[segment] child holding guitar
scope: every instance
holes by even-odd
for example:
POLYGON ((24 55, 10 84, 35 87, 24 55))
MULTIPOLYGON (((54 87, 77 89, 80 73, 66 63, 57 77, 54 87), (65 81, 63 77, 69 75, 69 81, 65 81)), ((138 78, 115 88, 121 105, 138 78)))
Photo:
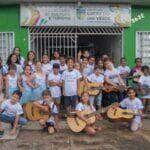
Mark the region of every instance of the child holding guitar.
POLYGON ((102 97, 102 92, 101 91, 103 90, 100 90, 100 87, 103 87, 104 79, 104 75, 102 75, 100 69, 97 67, 94 68, 94 73, 93 73, 89 76, 87 78, 87 82, 96 83, 97 83, 99 90, 99 91, 98 95, 90 95, 90 104, 94 105, 92 104, 94 104, 94 100, 96 100, 96 104, 100 109, 101 105, 102 97))
POLYGON ((123 100, 122 102, 118 103, 114 106, 112 107, 116 108, 120 106, 120 107, 128 109, 133 111, 134 114, 135 112, 135 114, 132 120, 131 121, 130 127, 131 131, 134 131, 132 132, 136 131, 142 127, 141 118, 143 107, 142 103, 140 99, 136 97, 136 92, 134 88, 130 87, 129 89, 128 87, 127 93, 128 97, 123 100))
POLYGON ((44 112, 48 114, 50 114, 50 119, 49 117, 47 121, 47 118, 43 118, 39 120, 39 123, 40 125, 43 129, 49 131, 47 132, 51 134, 55 132, 55 131, 59 131, 59 123, 58 114, 58 110, 55 104, 54 103, 54 102, 50 95, 50 91, 48 90, 44 90, 42 94, 43 99, 38 101, 33 102, 33 104, 44 112))
MULTIPOLYGON (((100 131, 101 129, 100 125, 99 127, 97 127, 93 124, 95 123, 92 123, 91 119, 88 119, 84 116, 83 111, 86 112, 84 111, 88 111, 92 113, 96 111, 93 105, 90 104, 89 100, 89 96, 88 92, 84 92, 81 97, 81 102, 77 104, 76 109, 76 113, 79 118, 85 122, 86 122, 86 125, 84 129, 85 132, 90 135, 95 135, 96 133, 96 131, 100 131)), ((102 116, 98 115, 97 114, 96 119, 100 119, 101 117, 102 116)))

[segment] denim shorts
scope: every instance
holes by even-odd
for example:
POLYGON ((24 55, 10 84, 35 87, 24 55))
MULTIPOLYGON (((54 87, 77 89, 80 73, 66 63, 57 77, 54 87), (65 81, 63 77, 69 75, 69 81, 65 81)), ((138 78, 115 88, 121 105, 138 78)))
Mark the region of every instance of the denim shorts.
MULTIPOLYGON (((0 121, 7 123, 14 123, 15 119, 15 116, 9 116, 4 114, 0 114, 0 121)), ((19 122, 18 123, 22 125, 25 125, 27 123, 27 119, 23 118, 24 117, 19 117, 19 122)))

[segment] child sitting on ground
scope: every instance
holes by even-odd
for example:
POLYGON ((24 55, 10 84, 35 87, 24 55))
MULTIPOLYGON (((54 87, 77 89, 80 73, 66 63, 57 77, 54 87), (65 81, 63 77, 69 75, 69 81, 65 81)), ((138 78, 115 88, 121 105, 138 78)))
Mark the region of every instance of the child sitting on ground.
POLYGON ((55 104, 54 103, 54 102, 50 95, 50 91, 48 90, 44 90, 42 94, 43 99, 38 101, 33 102, 34 105, 46 113, 46 112, 49 113, 50 113, 50 118, 49 116, 48 120, 42 119, 39 120, 39 123, 40 125, 43 129, 49 131, 47 132, 51 134, 55 132, 55 131, 59 131, 60 128, 59 123, 58 114, 58 110, 55 104))
MULTIPOLYGON (((95 124, 90 124, 92 123, 88 121, 84 115, 82 115, 82 112, 86 110, 92 110, 90 111, 94 112, 96 111, 93 105, 91 105, 89 100, 89 96, 88 92, 84 92, 82 95, 81 100, 81 102, 77 104, 76 109, 76 113, 78 117, 87 123, 87 124, 84 130, 87 134, 91 135, 95 135, 97 131, 100 131, 101 129, 101 127, 99 126, 95 126, 95 124)), ((96 119, 98 120, 102 117, 100 115, 96 115, 96 119)))
POLYGON ((16 132, 18 124, 25 125, 27 122, 28 121, 24 118, 19 116, 23 114, 23 110, 21 104, 20 106, 19 100, 21 96, 21 95, 20 91, 14 91, 14 93, 12 95, 11 99, 7 100, 3 102, 2 103, 0 109, 0 134, 2 135, 4 133, 4 129, 2 127, 2 122, 11 123, 12 127, 12 129, 10 133, 12 135, 16 134, 16 132))
MULTIPOLYGON (((117 103, 115 107, 119 107, 119 106, 123 108, 132 110, 135 113, 142 114, 143 106, 141 100, 135 96, 137 95, 135 89, 131 87, 129 89, 128 87, 127 93, 128 97, 123 100, 121 100, 123 101, 119 103, 121 104, 117 103)), ((135 115, 133 119, 131 121, 130 127, 131 131, 134 131, 132 132, 136 131, 142 127, 141 116, 139 115, 135 115)))

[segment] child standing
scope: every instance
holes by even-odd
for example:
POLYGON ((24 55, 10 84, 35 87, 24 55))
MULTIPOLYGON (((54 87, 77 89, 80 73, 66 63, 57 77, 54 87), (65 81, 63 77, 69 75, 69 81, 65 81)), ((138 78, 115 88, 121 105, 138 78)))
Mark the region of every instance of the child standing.
POLYGON ((74 69, 74 60, 71 58, 70 57, 67 61, 68 70, 64 71, 62 75, 63 87, 64 102, 66 110, 69 112, 71 107, 71 109, 75 109, 76 104, 78 100, 78 89, 80 80, 82 76, 81 76, 80 72, 74 69))
POLYGON ((52 71, 52 67, 50 63, 49 58, 47 54, 44 54, 42 57, 42 70, 48 77, 49 73, 53 72, 52 71))
POLYGON ((6 78, 5 82, 6 86, 5 84, 6 90, 6 98, 11 98, 13 93, 14 93, 14 91, 18 90, 18 77, 17 72, 16 74, 17 69, 15 65, 11 65, 10 67, 9 65, 9 69, 8 74, 7 73, 5 80, 6 78))
POLYGON ((143 75, 140 76, 139 80, 140 92, 143 97, 142 96, 143 103, 145 106, 144 112, 146 112, 148 110, 150 95, 150 74, 149 67, 147 66, 142 66, 141 70, 143 74, 143 75))
POLYGON ((144 87, 150 88, 150 74, 149 67, 147 66, 142 66, 141 70, 143 74, 143 75, 140 76, 139 81, 140 85, 144 87))
POLYGON ((22 93, 22 96, 20 100, 20 104, 26 106, 23 104, 25 104, 30 101, 32 100, 33 88, 35 88, 38 86, 34 84, 34 77, 35 76, 31 75, 31 69, 30 65, 26 65, 24 69, 24 74, 19 78, 18 83, 19 88, 22 93))
POLYGON ((61 74, 59 72, 60 67, 59 64, 53 64, 53 71, 50 75, 49 73, 48 79, 48 83, 50 88, 49 87, 51 94, 52 98, 53 98, 58 109, 59 111, 60 109, 61 95, 61 91, 62 81, 61 74))
POLYGON ((27 122, 28 121, 24 118, 20 117, 21 114, 23 114, 23 110, 19 102, 20 96, 21 98, 21 93, 19 91, 15 91, 12 95, 11 99, 7 100, 3 102, 0 108, 0 132, 1 136, 4 132, 4 131, 2 127, 2 122, 4 122, 11 123, 12 125, 12 129, 10 133, 12 135, 16 134, 16 131, 18 124, 25 125, 27 122))
POLYGON ((33 76, 34 76, 34 84, 38 86, 37 87, 33 89, 32 100, 38 100, 42 98, 42 93, 45 89, 46 91, 46 74, 42 71, 41 66, 41 62, 37 62, 35 68, 36 70, 33 76))
POLYGON ((2 97, 3 84, 3 69, 2 60, 0 56, 0 97, 2 100, 3 95, 2 97))
POLYGON ((89 63, 87 58, 83 58, 82 61, 81 69, 82 71, 81 70, 83 77, 86 77, 93 73, 93 70, 91 66, 89 66, 89 63))
POLYGON ((50 110, 50 118, 48 120, 42 119, 39 120, 39 123, 44 130, 45 128, 48 132, 49 133, 51 134, 55 132, 55 131, 59 131, 60 127, 59 125, 58 112, 56 105, 55 105, 53 100, 50 95, 50 91, 49 90, 45 90, 44 92, 43 90, 42 97, 44 97, 40 100, 35 102, 33 102, 35 106, 36 106, 43 111, 48 113, 50 110))
POLYGON ((53 57, 54 57, 51 61, 51 62, 52 67, 54 63, 56 63, 60 64, 60 60, 59 59, 60 55, 58 50, 54 51, 53 57))
POLYGON ((8 72, 9 66, 14 65, 16 66, 17 70, 17 74, 22 74, 23 70, 21 65, 19 63, 17 56, 14 54, 10 54, 8 58, 7 63, 4 67, 3 65, 3 75, 6 75, 8 72))
POLYGON ((27 55, 27 62, 26 60, 25 65, 30 65, 31 69, 31 73, 34 73, 35 71, 36 57, 36 53, 33 51, 29 51, 27 55))
POLYGON ((0 99, 2 99, 3 95, 2 96, 3 84, 3 77, 1 73, 0 74, 0 99))
MULTIPOLYGON (((104 75, 102 75, 99 68, 97 67, 94 68, 94 73, 87 77, 88 82, 94 83, 98 83, 99 85, 99 87, 103 87, 104 79, 104 75)), ((96 96, 90 96, 90 100, 89 98, 90 102, 91 103, 89 104, 94 105, 94 101, 96 97, 96 106, 97 104, 98 108, 101 108, 102 98, 102 91, 100 90, 99 94, 96 96)))
POLYGON ((22 67, 23 69, 25 60, 20 54, 20 50, 21 51, 19 47, 15 47, 13 50, 13 53, 17 56, 19 63, 22 67))
POLYGON ((62 54, 60 57, 60 74, 62 74, 66 69, 67 71, 67 67, 65 58, 62 54))
POLYGON ((127 86, 128 82, 127 84, 127 78, 130 72, 130 68, 126 65, 126 60, 123 56, 120 60, 120 66, 117 68, 121 77, 124 81, 124 82, 127 86))

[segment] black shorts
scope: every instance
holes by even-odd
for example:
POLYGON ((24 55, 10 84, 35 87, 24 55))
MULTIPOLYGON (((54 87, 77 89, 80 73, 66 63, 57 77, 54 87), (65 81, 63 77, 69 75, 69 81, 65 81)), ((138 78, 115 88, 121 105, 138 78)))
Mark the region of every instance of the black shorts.
POLYGON ((75 108, 76 107, 76 103, 78 100, 78 96, 76 95, 72 96, 64 96, 64 104, 66 107, 71 106, 71 108, 75 108))

